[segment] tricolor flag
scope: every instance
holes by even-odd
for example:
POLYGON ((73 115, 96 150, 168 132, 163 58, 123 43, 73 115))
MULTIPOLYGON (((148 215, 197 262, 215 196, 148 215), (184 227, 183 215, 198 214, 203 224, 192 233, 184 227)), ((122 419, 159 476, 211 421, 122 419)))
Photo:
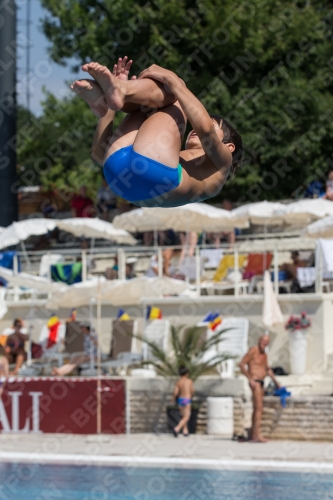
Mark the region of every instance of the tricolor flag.
POLYGON ((117 319, 120 320, 125 320, 123 321, 129 320, 131 319, 129 315, 122 309, 120 309, 118 310, 117 319))
POLYGON ((207 326, 212 322, 218 317, 220 316, 220 313, 217 311, 213 311, 215 312, 209 311, 201 321, 197 323, 197 326, 207 326))
POLYGON ((158 307, 154 307, 148 306, 147 309, 146 319, 149 320, 158 319, 162 319, 162 311, 158 307))
POLYGON ((219 314, 214 320, 209 323, 209 328, 214 331, 222 322, 222 318, 219 314))

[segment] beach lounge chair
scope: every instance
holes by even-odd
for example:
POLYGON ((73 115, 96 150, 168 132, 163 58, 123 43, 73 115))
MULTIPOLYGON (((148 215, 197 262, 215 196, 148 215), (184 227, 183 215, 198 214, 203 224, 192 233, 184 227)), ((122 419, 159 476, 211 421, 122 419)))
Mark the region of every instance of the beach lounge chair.
MULTIPOLYGON (((236 284, 233 279, 228 280, 228 274, 230 277, 230 272, 233 272, 235 268, 235 256, 232 254, 228 254, 223 256, 219 264, 214 276, 212 280, 203 281, 201 284, 201 290, 206 292, 208 296, 209 295, 214 295, 219 292, 222 292, 230 290, 235 290, 237 286, 240 293, 247 294, 248 280, 244 280, 240 279, 236 284)), ((246 261, 247 257, 246 255, 238 255, 238 269, 241 271, 246 261)))
POLYGON ((66 323, 65 343, 64 348, 64 354, 76 355, 77 354, 84 354, 84 336, 81 331, 80 322, 76 321, 71 321, 66 323))
POLYGON ((256 288, 257 283, 263 280, 263 276, 265 271, 270 269, 272 263, 273 257, 273 253, 254 253, 248 255, 248 260, 243 273, 243 279, 248 280, 249 284, 249 293, 252 294, 256 288))
POLYGON ((39 276, 47 278, 51 275, 51 265, 54 265, 63 261, 63 254, 52 254, 48 253, 43 255, 42 254, 39 271, 39 276))
POLYGON ((204 265, 204 269, 217 269, 223 257, 223 250, 221 249, 201 249, 200 252, 200 256, 202 260, 204 265))
POLYGON ((248 344, 249 322, 248 318, 226 317, 228 318, 223 318, 222 323, 215 329, 214 334, 224 329, 228 329, 218 344, 216 349, 218 353, 228 353, 235 357, 222 363, 220 369, 221 376, 224 378, 233 378, 235 370, 236 363, 245 355, 248 350, 248 344))
POLYGON ((119 371, 127 370, 129 366, 139 363, 142 359, 142 355, 134 352, 136 345, 136 339, 132 336, 137 334, 138 324, 136 320, 112 320, 112 335, 109 359, 102 361, 101 366, 103 373, 114 372, 119 373, 119 371))
MULTIPOLYGON (((185 256, 185 257, 179 266, 178 273, 183 276, 185 277, 186 281, 190 282, 195 282, 196 278, 197 271, 197 267, 196 256, 185 256)), ((201 256, 200 257, 200 276, 201 276, 204 266, 205 258, 201 256)))
MULTIPOLYGON (((170 326, 170 321, 161 319, 157 319, 155 320, 150 320, 147 324, 145 328, 143 337, 147 340, 155 343, 162 351, 166 353, 168 349, 170 326)), ((145 360, 157 361, 155 360, 158 359, 154 356, 151 349, 147 344, 143 343, 143 355, 145 360)))

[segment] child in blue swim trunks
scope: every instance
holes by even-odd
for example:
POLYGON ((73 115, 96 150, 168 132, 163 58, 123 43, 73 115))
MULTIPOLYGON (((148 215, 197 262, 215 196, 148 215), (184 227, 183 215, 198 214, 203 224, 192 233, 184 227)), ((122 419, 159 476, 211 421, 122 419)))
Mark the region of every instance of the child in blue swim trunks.
POLYGON ((182 366, 179 370, 180 379, 176 382, 173 395, 173 399, 178 405, 181 416, 181 419, 179 423, 173 430, 175 437, 178 437, 178 435, 183 429, 183 435, 187 437, 189 435, 188 426, 188 422, 190 418, 191 414, 191 407, 192 401, 194 394, 194 388, 193 381, 189 377, 189 372, 186 367, 182 366))
POLYGON ((241 161, 243 148, 241 136, 227 121, 218 116, 210 116, 202 104, 186 87, 183 81, 174 73, 161 67, 154 65, 142 72, 137 79, 128 80, 128 73, 132 62, 125 58, 119 60, 112 73, 106 67, 94 62, 85 65, 81 68, 90 74, 94 79, 75 81, 71 88, 87 101, 92 111, 100 118, 93 142, 92 157, 103 166, 106 179, 111 189, 118 195, 139 206, 154 206, 171 207, 204 200, 216 196, 222 188, 230 172, 235 172, 241 161), (113 134, 113 121, 117 109, 128 113, 116 131, 113 134), (187 137, 184 150, 181 150, 187 119, 191 122, 193 129, 187 137))

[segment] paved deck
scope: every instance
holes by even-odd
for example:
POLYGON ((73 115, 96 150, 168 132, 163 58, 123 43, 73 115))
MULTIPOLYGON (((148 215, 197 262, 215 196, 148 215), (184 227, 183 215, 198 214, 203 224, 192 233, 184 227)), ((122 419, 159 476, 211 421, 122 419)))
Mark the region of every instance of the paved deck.
POLYGON ((43 434, 36 435, 30 434, 0 434, 0 461, 52 463, 59 462, 78 464, 82 463, 89 464, 158 467, 186 467, 237 469, 252 469, 265 470, 274 469, 291 471, 296 470, 333 473, 333 443, 295 442, 277 441, 264 444, 240 443, 211 436, 201 435, 175 438, 169 435, 140 434, 128 436, 90 436, 43 434))

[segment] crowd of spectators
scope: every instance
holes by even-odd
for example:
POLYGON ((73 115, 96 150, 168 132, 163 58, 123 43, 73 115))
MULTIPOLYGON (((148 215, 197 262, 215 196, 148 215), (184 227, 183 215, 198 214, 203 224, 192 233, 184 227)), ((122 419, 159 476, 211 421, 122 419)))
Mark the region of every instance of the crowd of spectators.
MULTIPOLYGON (((12 327, 5 329, 0 337, 0 377, 11 375, 18 375, 27 360, 29 346, 28 342, 29 338, 28 332, 21 319, 15 319, 12 327)), ((60 322, 56 315, 52 315, 42 328, 38 342, 30 342, 31 355, 30 357, 32 361, 41 359, 46 360, 58 359, 55 357, 64 350, 65 345, 66 323, 60 322)), ((52 369, 52 375, 64 376, 70 373, 76 368, 85 363, 96 360, 97 356, 97 336, 89 322, 80 322, 80 332, 83 336, 83 352, 81 353, 72 355, 67 363, 57 368, 52 369)), ((1 383, 0 385, 0 396, 1 394, 1 383)))
POLYGON ((304 197, 313 199, 320 198, 326 199, 332 201, 333 201, 333 169, 328 171, 326 181, 324 181, 317 179, 312 180, 307 186, 305 190, 304 197))

